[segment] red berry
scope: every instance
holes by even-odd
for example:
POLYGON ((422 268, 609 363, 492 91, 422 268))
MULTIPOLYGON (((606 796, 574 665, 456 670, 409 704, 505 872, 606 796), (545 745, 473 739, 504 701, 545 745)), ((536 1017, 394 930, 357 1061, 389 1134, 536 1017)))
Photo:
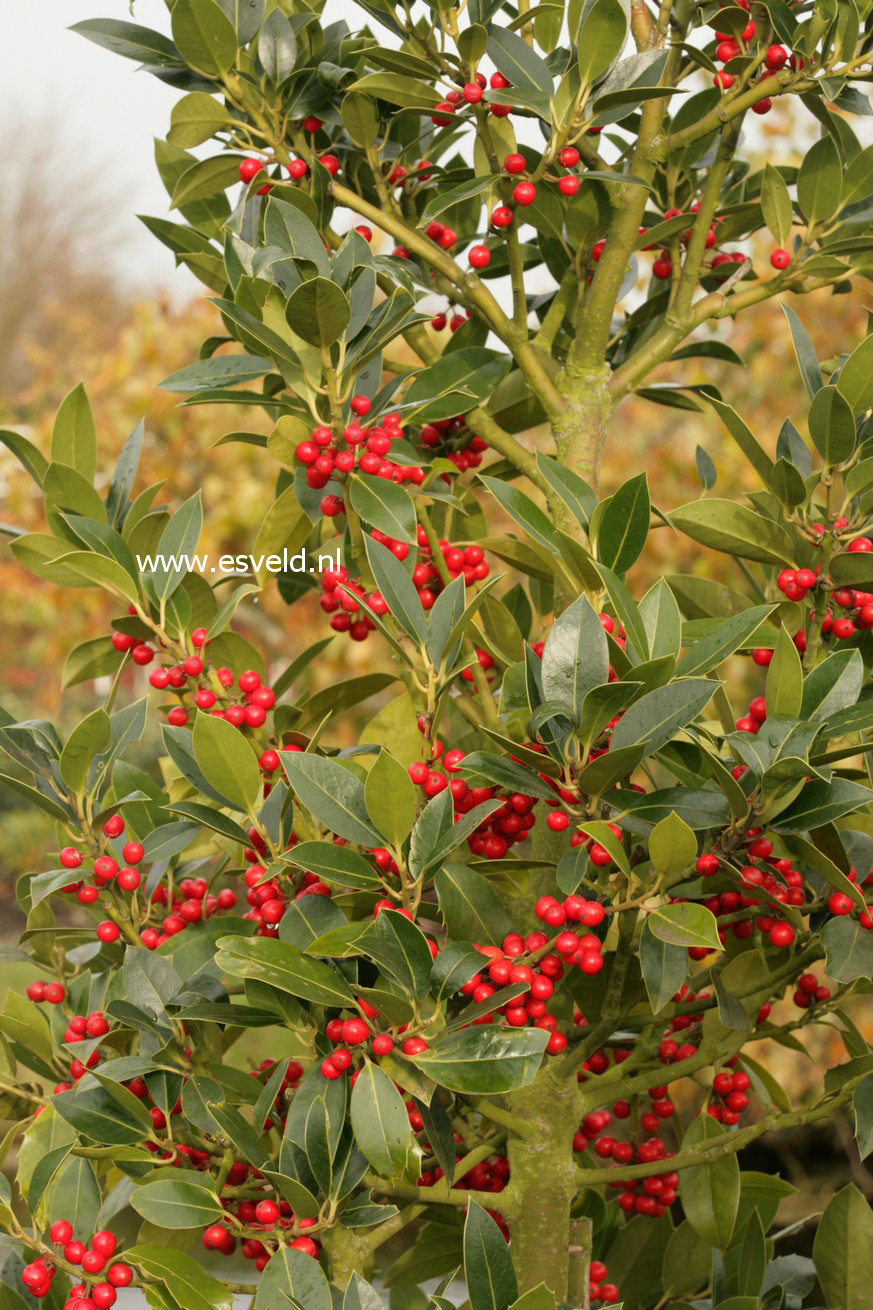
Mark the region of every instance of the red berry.
POLYGON ((536 189, 533 183, 525 181, 517 183, 513 190, 513 199, 518 206, 528 206, 536 199, 536 189))

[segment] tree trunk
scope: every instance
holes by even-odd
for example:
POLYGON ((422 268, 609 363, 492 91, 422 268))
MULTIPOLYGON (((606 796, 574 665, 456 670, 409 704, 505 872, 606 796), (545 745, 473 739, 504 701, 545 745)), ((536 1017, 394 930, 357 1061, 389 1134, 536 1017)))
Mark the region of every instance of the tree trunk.
POLYGON ((522 1117, 534 1130, 523 1138, 510 1135, 509 1156, 514 1203, 510 1223, 512 1257, 522 1293, 543 1283, 554 1292, 559 1302, 568 1297, 570 1258, 570 1213, 573 1199, 579 1188, 579 1172, 574 1159, 572 1141, 579 1119, 576 1077, 559 1079, 547 1067, 532 1085, 512 1094, 509 1099, 512 1112, 522 1117))
POLYGON ((593 367, 559 377, 558 386, 567 403, 566 412, 553 428, 558 458, 563 465, 583 478, 596 490, 599 480, 601 459, 608 425, 612 412, 612 403, 608 388, 610 369, 605 363, 593 367))

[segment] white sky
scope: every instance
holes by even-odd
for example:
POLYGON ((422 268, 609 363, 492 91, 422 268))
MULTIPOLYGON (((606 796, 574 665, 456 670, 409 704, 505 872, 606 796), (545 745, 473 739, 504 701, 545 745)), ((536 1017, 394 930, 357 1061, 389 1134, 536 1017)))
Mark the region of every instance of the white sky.
POLYGON ((64 127, 63 143, 83 162, 82 185, 95 170, 111 179, 110 191, 119 198, 112 229, 124 238, 125 261, 137 286, 171 285, 178 294, 191 292, 196 284, 183 269, 175 271, 172 254, 160 245, 134 216, 138 213, 166 215, 168 199, 154 167, 153 138, 167 133, 170 111, 179 94, 131 62, 100 48, 67 28, 86 18, 113 17, 168 31, 168 12, 162 0, 137 0, 132 17, 126 0, 6 0, 0 7, 0 115, 8 148, 14 145, 20 124, 39 116, 64 127))

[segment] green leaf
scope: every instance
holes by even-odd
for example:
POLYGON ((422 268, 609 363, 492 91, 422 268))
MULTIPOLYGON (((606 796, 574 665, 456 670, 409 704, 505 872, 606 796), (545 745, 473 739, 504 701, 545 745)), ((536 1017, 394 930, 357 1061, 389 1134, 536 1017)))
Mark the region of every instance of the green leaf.
POLYGON ((214 0, 176 0, 172 13, 171 25, 174 42, 184 59, 196 69, 208 75, 219 77, 233 67, 237 52, 237 37, 232 24, 214 0))
POLYGON ((856 441, 855 425, 852 407, 836 387, 829 386, 820 388, 813 399, 808 415, 810 437, 827 465, 838 465, 844 463, 853 453, 856 441))
POLYGON ((649 836, 649 853, 655 872, 671 875, 686 869, 697 857, 697 839, 693 831, 677 814, 673 813, 656 825, 649 836))
POLYGON ((392 910, 384 910, 367 930, 360 942, 361 950, 366 952, 386 975, 409 996, 423 997, 427 994, 432 966, 432 958, 428 944, 423 932, 403 915, 392 910))
POLYGON ((681 644, 682 622, 680 610, 673 593, 665 579, 660 578, 640 601, 639 613, 647 635, 649 653, 652 659, 659 659, 665 656, 678 657, 681 644))
POLYGON ((365 786, 365 803, 369 817, 379 832, 391 845, 399 846, 411 832, 416 817, 417 793, 406 768, 383 749, 368 774, 365 786))
POLYGON ((60 556, 45 572, 45 576, 61 585, 91 585, 102 587, 132 604, 139 603, 138 589, 126 569, 115 560, 91 551, 81 550, 60 556), (69 577, 71 573, 77 580, 76 584, 71 584, 69 577), (58 576, 51 577, 56 568, 58 576))
POLYGON ((586 481, 572 470, 566 468, 556 460, 538 450, 536 454, 536 461, 540 471, 564 503, 576 517, 578 521, 586 530, 598 503, 597 495, 586 481))
POLYGON ((789 242, 793 220, 793 206, 787 184, 781 174, 774 166, 767 164, 764 170, 761 188, 761 202, 765 222, 778 247, 786 248, 789 242))
POLYGON ((823 385, 823 379, 814 346, 802 322, 791 307, 782 302, 781 307, 788 323, 799 367, 808 396, 812 400, 823 385))
POLYGON ((643 473, 626 481, 606 503, 597 531, 597 547, 599 560, 617 574, 624 574, 641 554, 648 536, 651 507, 647 479, 647 475, 643 473))
POLYGON ((218 949, 215 959, 219 968, 232 976, 256 979, 316 1005, 344 1006, 352 1002, 351 993, 342 977, 329 966, 303 952, 288 942, 275 939, 250 939, 239 937, 222 937, 217 942, 218 949))
POLYGON ((873 980, 873 933, 863 928, 853 917, 845 916, 830 919, 821 931, 821 940, 826 952, 827 970, 828 976, 837 982, 850 983, 860 978, 873 980))
POLYGON ((868 1303, 873 1272, 873 1213, 867 1200, 851 1183, 836 1194, 828 1204, 817 1228, 813 1251, 816 1270, 827 1303, 843 1310, 863 1310, 868 1303))
POLYGON ((548 800, 554 799, 555 791, 536 774, 512 758, 476 751, 465 757, 458 771, 462 777, 483 779, 492 784, 511 791, 521 792, 548 800))
POLYGON ((873 1151, 873 1074, 869 1074, 862 1078, 855 1088, 853 1096, 853 1106, 855 1126, 855 1134, 860 1160, 865 1160, 873 1151))
POLYGON ((411 407, 411 416, 432 421, 448 418, 467 411, 480 401, 491 395, 508 370, 509 362, 505 357, 483 347, 468 347, 448 353, 418 373, 405 395, 405 404, 411 407))
POLYGON ((111 1093, 102 1085, 83 1090, 77 1089, 54 1096, 52 1102, 54 1109, 80 1134, 104 1145, 134 1145, 152 1132, 151 1119, 141 1101, 119 1084, 113 1084, 111 1093))
POLYGON ((274 9, 266 18, 258 35, 257 46, 258 58, 268 77, 277 86, 290 76, 294 68, 297 52, 297 42, 294 29, 287 17, 280 11, 274 9))
POLYGON ((840 818, 844 815, 863 808, 873 800, 873 792, 868 788, 847 779, 836 777, 830 781, 814 780, 807 784, 793 803, 779 815, 778 826, 780 830, 790 832, 805 832, 840 818))
POLYGON ((512 1029, 481 1025, 461 1030, 437 1039, 427 1051, 409 1059, 441 1087, 465 1094, 501 1094, 529 1085, 539 1069, 549 1034, 539 1029, 512 1029))
POLYGON ((549 632, 542 658, 542 684, 544 699, 557 701, 568 708, 569 716, 577 725, 581 720, 583 704, 586 694, 594 688, 608 682, 609 656, 607 638, 599 617, 586 597, 582 596, 559 615, 549 632))
POLYGON ((93 481, 96 470, 96 431, 90 405, 82 383, 78 384, 66 396, 58 409, 52 430, 51 453, 52 462, 72 468, 82 475, 89 483, 93 481))
POLYGON ((228 111, 210 95, 203 92, 192 92, 184 97, 174 105, 171 115, 171 125, 166 139, 172 144, 184 148, 188 148, 202 144, 214 136, 217 131, 227 126, 230 117, 228 111))
POLYGON ((774 469, 773 463, 742 418, 733 408, 714 396, 706 396, 707 401, 712 405, 739 447, 745 457, 758 474, 766 486, 772 485, 774 469))
POLYGON ((0 442, 12 452, 37 484, 42 487, 48 465, 48 462, 35 445, 22 435, 7 429, 0 429, 0 442))
POLYGON ((249 743, 239 730, 226 721, 206 714, 198 714, 195 721, 192 739, 194 759, 209 784, 235 808, 247 813, 254 809, 260 797, 261 783, 257 760, 249 743))
POLYGON ((481 968, 485 967, 486 959, 478 949, 465 942, 453 941, 443 946, 434 960, 430 977, 430 990, 437 999, 452 995, 467 983, 481 968))
POLYGON ((368 1060, 358 1076, 351 1096, 350 1117, 356 1141, 361 1151, 378 1174, 389 1178, 405 1174, 416 1157, 416 1148, 404 1102, 391 1079, 376 1065, 368 1060))
POLYGON ((479 479, 505 512, 521 527, 534 542, 553 553, 558 553, 556 540, 552 524, 546 513, 537 506, 527 495, 516 488, 497 479, 480 474, 479 479))
POLYGON ((318 1262, 304 1252, 287 1247, 281 1247, 271 1258, 258 1282, 258 1287, 253 1310, 291 1310, 298 1307, 302 1310, 331 1310, 332 1305, 330 1288, 318 1262))
POLYGON ((273 370, 273 362, 262 356, 240 353, 213 356, 182 368, 165 378, 159 385, 164 390, 189 394, 224 387, 232 387, 258 378, 273 370))
POLYGON ((751 639, 775 608, 769 605, 758 606, 724 620, 699 641, 695 643, 680 661, 676 670, 676 677, 685 677, 712 672, 727 658, 741 648, 750 644, 751 639))
MULTIPOLYGON (((148 1245, 130 1247, 124 1254, 124 1259, 148 1277, 162 1282, 186 1310, 233 1310, 233 1295, 223 1283, 206 1274, 198 1263, 188 1254, 164 1246, 148 1245)), ((318 1265, 309 1258, 310 1264, 318 1265)))
POLYGON ((178 52, 169 38, 161 33, 138 24, 109 18, 87 20, 70 26, 70 30, 76 32, 106 50, 150 67, 178 68, 181 63, 178 52))
POLYGON ((348 134, 356 145, 366 148, 375 144, 379 130, 379 116, 377 106, 371 98, 356 91, 351 91, 344 96, 340 109, 341 118, 348 134))
POLYGON ((666 1006, 688 978, 689 966, 687 948, 664 941, 653 933, 651 923, 647 918, 640 936, 639 951, 641 968, 652 1011, 656 1014, 666 1006))
POLYGON ((381 837, 368 816, 363 783, 349 770, 334 760, 309 753, 299 754, 284 752, 282 756, 282 764, 289 782, 300 803, 322 823, 340 837, 370 847, 381 845, 381 837))
POLYGON ((673 945, 685 947, 707 947, 717 950, 723 949, 718 934, 718 924, 712 912, 702 905, 688 902, 662 906, 651 913, 646 921, 652 932, 658 939, 673 945))
POLYGON ((594 0, 593 4, 586 6, 584 19, 579 30, 577 40, 579 70, 583 83, 591 83, 607 70, 621 52, 627 39, 628 15, 620 0, 594 0))
POLYGON ((701 544, 726 554, 763 563, 794 566, 794 547, 790 535, 781 525, 746 507, 728 500, 709 499, 690 503, 671 512, 670 518, 674 526, 701 544))
POLYGON ((416 515, 413 501, 404 487, 387 479, 359 472, 350 482, 350 497, 352 506, 365 522, 393 539, 412 544, 416 542, 416 515))
MULTIPOLYGON (((683 1207, 687 1219, 694 1231, 711 1246, 724 1250, 728 1246, 734 1230, 740 1201, 740 1172, 735 1154, 728 1154, 718 1159, 694 1165, 683 1171, 682 1183, 683 1207)), ((707 1141, 723 1135, 724 1130, 705 1114, 699 1114, 689 1125, 682 1142, 682 1150, 704 1145, 707 1141)))
MULTIPOLYGON (((372 1286, 367 1282, 355 1270, 348 1284, 342 1301, 342 1310, 385 1310, 384 1302, 372 1286)), ((351 1208, 358 1210, 356 1206, 347 1206, 344 1210, 340 1222, 345 1223, 351 1208)), ((385 1217, 390 1217, 390 1212, 396 1213, 396 1208, 389 1207, 389 1213, 385 1217)))
POLYGON ((429 110, 440 102, 440 98, 430 85, 421 80, 396 73, 379 72, 366 75, 350 85, 346 90, 357 92, 406 108, 429 110))
POLYGON ((151 574, 143 574, 143 578, 148 578, 155 596, 160 603, 166 601, 180 585, 189 571, 189 558, 196 549, 202 528, 203 521, 201 495, 199 491, 177 510, 168 521, 156 549, 156 555, 164 558, 155 560, 156 567, 151 574), (171 558, 176 563, 170 564, 171 558))
POLYGON ((700 678, 688 678, 675 681, 645 694, 626 711, 613 732, 610 743, 611 752, 627 746, 642 745, 648 756, 670 741, 677 731, 689 724, 706 707, 719 685, 710 679, 700 678))
POLYGON ((494 25, 491 30, 486 47, 487 55, 513 87, 542 93, 550 97, 553 91, 553 80, 548 66, 522 38, 504 28, 494 25))
POLYGON ((161 1228, 182 1229, 201 1227, 220 1221, 223 1214, 223 1207, 215 1194, 206 1187, 196 1184, 167 1178, 157 1180, 134 1190, 129 1203, 143 1218, 161 1228))
POLYGON ((777 637, 772 660, 767 672, 765 692, 768 716, 783 716, 789 718, 798 718, 803 698, 803 674, 800 656, 794 643, 783 624, 780 629, 777 637))
POLYGON ((797 180, 797 196, 800 209, 809 223, 816 223, 830 216, 839 208, 842 190, 843 168, 839 153, 833 140, 828 134, 813 144, 807 152, 799 170, 797 180))
POLYGON ((336 883, 341 886, 365 890, 375 890, 382 886, 381 877, 363 857, 344 846, 329 842, 307 841, 295 845, 283 857, 286 861, 316 874, 329 883, 336 883))
POLYGON ((366 553, 377 587, 389 606, 391 616, 404 632, 421 646, 427 643, 427 620, 416 590, 406 569, 387 547, 367 536, 365 542, 366 553))
POLYGON ((82 794, 85 789, 91 763, 109 744, 111 733, 111 721, 104 709, 97 709, 80 722, 70 735, 62 751, 59 763, 61 776, 73 792, 82 794))
POLYGON ((860 416, 873 406, 873 335, 866 337, 850 355, 840 371, 839 377, 836 385, 839 392, 848 402, 855 416, 860 416))
POLYGON ((468 1206, 463 1238, 464 1268, 471 1310, 507 1310, 518 1297, 518 1286, 509 1247, 494 1219, 475 1201, 471 1200, 468 1206))
POLYGON ((455 205, 473 198, 495 186, 495 178, 490 173, 484 176, 470 178, 453 187, 443 188, 426 204, 419 220, 419 226, 424 226, 455 205))
POLYGON ((296 334, 311 345, 329 347, 339 340, 349 323, 351 314, 350 302, 341 288, 327 278, 319 276, 305 281, 293 291, 286 305, 286 319, 296 334))
POLYGON ((440 914, 450 939, 470 941, 488 945, 499 944, 507 933, 512 932, 512 923, 500 897, 487 879, 468 866, 450 861, 435 875, 434 884, 439 904, 440 914))

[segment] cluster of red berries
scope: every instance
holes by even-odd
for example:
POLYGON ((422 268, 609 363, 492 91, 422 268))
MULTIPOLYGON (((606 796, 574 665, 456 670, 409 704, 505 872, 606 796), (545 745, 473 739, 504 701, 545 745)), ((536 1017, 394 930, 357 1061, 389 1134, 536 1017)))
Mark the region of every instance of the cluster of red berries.
MULTIPOLYGON (((236 906, 236 894, 229 887, 212 894, 205 878, 182 879, 174 890, 168 913, 164 918, 160 929, 147 925, 140 930, 141 943, 151 951, 190 925, 236 906)), ((121 852, 123 865, 106 849, 94 858, 92 877, 71 882, 59 890, 74 896, 82 905, 93 905, 104 895, 109 895, 113 886, 123 893, 135 894, 142 884, 142 875, 138 867, 145 857, 145 848, 138 839, 125 842, 121 852)), ((32 1000, 58 1003, 65 998, 61 984, 34 983, 27 991, 32 1000)), ((96 937, 105 944, 112 944, 120 938, 121 930, 115 919, 106 919, 97 924, 96 937)), ((72 870, 81 869, 85 856, 75 846, 62 848, 59 859, 62 868, 72 870)), ((102 827, 103 836, 111 841, 121 837, 125 829, 124 819, 116 813, 102 827)), ((160 883, 151 894, 150 906, 168 906, 167 888, 160 883)))
POLYGON ((820 1004, 832 998, 830 989, 820 984, 818 979, 814 973, 806 972, 799 977, 797 987, 793 995, 794 1004, 800 1009, 809 1009, 815 1002, 820 1004))
MULTIPOLYGON (((462 89, 451 89, 447 94, 445 100, 435 105, 431 114, 431 121, 438 126, 446 126, 452 123, 456 112, 478 104, 482 101, 485 90, 489 87, 493 90, 505 89, 511 86, 509 80, 497 70, 487 81, 483 73, 477 72, 473 81, 464 84, 462 89)), ((500 118, 510 116, 511 106, 489 102, 486 107, 492 116, 500 118)))
MULTIPOLYGON (((191 643, 195 652, 172 664, 163 664, 149 674, 150 685, 157 690, 174 692, 180 701, 167 712, 167 722, 174 726, 185 726, 189 721, 192 708, 210 712, 211 716, 222 718, 239 728, 257 729, 265 723, 268 711, 274 707, 275 696, 271 688, 262 684, 260 675, 254 669, 240 673, 238 681, 233 671, 226 667, 211 668, 207 653, 209 641, 207 628, 197 628, 191 634, 191 643), (185 696, 193 690, 192 704, 185 705, 185 696)), ((144 666, 152 662, 157 652, 148 642, 120 631, 112 633, 112 643, 116 650, 129 653, 136 664, 144 666)))
MULTIPOLYGON (((461 472, 480 466, 483 452, 488 449, 487 442, 481 437, 470 432, 462 416, 449 419, 437 420, 423 425, 418 434, 418 441, 431 457, 439 456, 448 460, 461 472)), ((431 322, 436 327, 439 317, 431 322)))
POLYGON ((615 1304, 619 1301, 620 1293, 617 1286, 607 1282, 608 1272, 606 1264, 598 1260, 593 1260, 589 1267, 589 1299, 591 1303, 598 1302, 609 1305, 615 1304))
MULTIPOLYGON (((481 804, 494 798, 495 787, 472 785, 458 775, 465 757, 464 752, 454 749, 445 752, 442 742, 435 741, 431 765, 416 762, 408 767, 408 773, 414 784, 422 789, 425 797, 429 799, 448 789, 452 795, 455 817, 460 817, 481 804), (442 764, 444 771, 432 766, 437 760, 442 764)), ((523 841, 534 826, 536 798, 520 793, 513 793, 504 797, 502 805, 485 818, 467 839, 470 850, 474 855, 487 859, 503 859, 511 845, 523 841)))
MULTIPOLYGON (((317 1221, 313 1219, 295 1218, 287 1202, 262 1201, 256 1204, 241 1202, 239 1209, 248 1215, 250 1205, 255 1214, 260 1207, 261 1214, 267 1216, 275 1213, 276 1219, 245 1221, 249 1227, 259 1226, 264 1232, 275 1226, 278 1218, 280 1228, 296 1226, 300 1230, 313 1227, 317 1221)), ((205 1248, 226 1256, 234 1255, 237 1245, 235 1236, 227 1226, 217 1223, 207 1227, 202 1236, 202 1244, 205 1248)), ((254 1262, 259 1272, 264 1270, 273 1253, 259 1237, 245 1237, 242 1242, 241 1250, 244 1257, 254 1262)), ((282 1244, 317 1259, 320 1249, 318 1242, 311 1237, 300 1235, 282 1244)))
MULTIPOLYGON (((53 1222, 48 1233, 50 1240, 65 1261, 81 1268, 85 1278, 82 1283, 71 1288, 63 1310, 108 1310, 117 1300, 117 1289, 127 1287, 133 1282, 133 1269, 124 1263, 109 1263, 117 1250, 117 1240, 111 1232, 105 1230, 95 1233, 88 1244, 75 1239, 72 1224, 65 1219, 53 1222)), ((41 1299, 49 1295, 57 1268, 50 1256, 43 1256, 23 1268, 21 1277, 26 1289, 34 1298, 41 1299)))
POLYGON ((749 1102, 748 1091, 751 1085, 749 1076, 744 1071, 732 1072, 724 1070, 715 1074, 712 1085, 715 1099, 707 1105, 706 1112, 710 1117, 726 1126, 735 1126, 739 1121, 741 1114, 748 1108, 749 1102))
MULTIPOLYGON (((338 569, 328 569, 322 575, 320 604, 323 611, 331 615, 330 624, 334 631, 347 633, 352 640, 363 642, 376 627, 370 615, 381 618, 390 613, 389 604, 379 591, 368 591, 359 580, 351 575, 344 564, 338 569)), ((480 546, 473 544, 462 547, 440 538, 439 544, 444 566, 452 581, 462 576, 467 585, 473 585, 489 577, 490 567, 480 546)), ((433 561, 432 553, 424 529, 419 525, 417 533, 416 562, 410 575, 423 610, 430 611, 444 586, 442 572, 433 561)), ((399 561, 406 560, 412 547, 406 542, 393 539, 375 528, 370 534, 372 539, 387 547, 399 561)))
MULTIPOLYGON (((276 877, 266 878, 266 867, 258 861, 263 851, 263 843, 259 840, 260 851, 250 847, 245 853, 249 864, 245 872, 246 898, 249 908, 242 917, 257 924, 256 935, 270 937, 278 937, 278 925, 285 913, 289 899, 297 899, 310 895, 332 896, 331 888, 315 874, 309 871, 288 870, 288 889, 282 887, 276 877)), ((288 844, 289 848, 296 844, 296 838, 292 837, 288 844)))
MULTIPOLYGON (((364 426, 356 420, 365 418, 371 408, 371 401, 364 395, 352 397, 350 405, 354 418, 338 434, 328 425, 314 427, 309 438, 298 443, 295 449, 295 459, 306 471, 307 485, 314 490, 322 490, 333 480, 341 481, 356 471, 400 483, 408 481, 419 486, 424 480, 425 472, 421 466, 394 462, 389 458, 393 441, 403 439, 402 421, 399 414, 391 413, 384 415, 377 426, 364 426)), ((321 512, 329 518, 345 512, 342 496, 328 493, 321 501, 321 512)))
MULTIPOLYGON (((620 1178, 621 1168, 634 1164, 649 1164, 671 1158, 662 1139, 656 1135, 650 1135, 638 1144, 603 1133, 615 1118, 621 1120, 630 1118, 631 1104, 621 1099, 615 1103, 612 1111, 601 1109, 585 1115, 573 1140, 574 1151, 581 1152, 591 1147, 599 1159, 612 1161, 618 1166, 616 1179, 608 1185, 619 1192, 618 1205, 625 1212, 658 1219, 677 1199, 679 1183, 678 1173, 668 1170, 639 1179, 620 1178)), ((640 1115, 640 1128, 646 1134, 656 1134, 660 1123, 675 1114, 675 1107, 667 1095, 666 1084, 649 1090, 651 1109, 640 1115)))
MULTIPOLYGON (((463 995, 468 995, 475 1006, 485 1003, 500 989, 521 984, 525 990, 498 1008, 505 1024, 511 1027, 535 1026, 550 1033, 546 1049, 547 1053, 557 1055, 567 1047, 567 1037, 557 1030, 557 1017, 548 1011, 548 1003, 554 994, 555 983, 564 976, 564 964, 560 955, 551 950, 549 937, 541 932, 533 932, 524 937, 517 933, 510 933, 503 940, 501 947, 477 944, 476 949, 488 959, 487 967, 473 976, 460 990, 463 995)), ((475 1026, 493 1022, 493 1012, 472 1019, 475 1026)))

